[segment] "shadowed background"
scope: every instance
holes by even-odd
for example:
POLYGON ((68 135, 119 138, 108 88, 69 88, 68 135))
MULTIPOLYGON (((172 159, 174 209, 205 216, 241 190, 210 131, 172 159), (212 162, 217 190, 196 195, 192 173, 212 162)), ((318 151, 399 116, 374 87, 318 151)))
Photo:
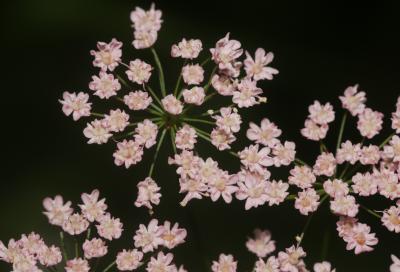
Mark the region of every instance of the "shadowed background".
MULTIPOLYGON (((86 145, 82 131, 85 121, 74 122, 62 114, 58 100, 64 91, 86 91, 88 82, 98 70, 92 67, 89 51, 95 47, 97 41, 109 41, 114 37, 124 42, 123 61, 138 57, 150 62, 150 51, 136 51, 130 44, 133 37, 129 15, 136 5, 149 8, 149 1, 57 0, 19 0, 6 3, 1 17, 2 37, 3 83, 1 105, 3 136, 2 188, 0 194, 0 240, 5 241, 31 231, 41 232, 48 242, 57 242, 57 230, 48 225, 45 217, 41 214, 43 197, 60 194, 77 204, 81 193, 97 188, 108 201, 109 209, 113 215, 121 218, 126 230, 122 239, 112 244, 110 250, 122 246, 127 248, 133 245, 132 236, 139 223, 148 223, 149 217, 145 209, 138 209, 132 206, 137 192, 136 183, 146 177, 154 151, 147 151, 141 164, 128 170, 114 165, 112 155, 115 145, 86 145)), ((318 151, 318 145, 304 140, 299 133, 307 114, 307 108, 316 98, 322 102, 330 101, 339 113, 327 141, 330 146, 334 146, 340 120, 338 97, 347 86, 357 83, 368 93, 367 106, 386 114, 384 131, 377 138, 380 142, 389 132, 389 113, 393 111, 399 91, 399 6, 390 2, 365 5, 323 3, 308 1, 247 1, 239 3, 232 1, 161 1, 155 5, 163 11, 163 24, 156 46, 165 69, 167 85, 171 90, 174 85, 181 62, 169 57, 170 46, 185 37, 202 39, 204 49, 202 59, 208 54, 207 50, 228 32, 253 54, 257 46, 276 53, 272 66, 281 72, 273 81, 261 83, 270 103, 244 111, 241 142, 235 144, 236 150, 248 143, 243 136, 249 120, 257 122, 266 116, 283 130, 282 139, 296 141, 299 156, 311 163, 318 151)), ((178 180, 174 167, 169 167, 165 161, 172 148, 164 145, 154 175, 162 190, 163 195, 161 205, 155 209, 155 216, 161 220, 177 221, 188 230, 187 243, 174 250, 178 264, 184 263, 190 272, 205 271, 221 252, 233 254, 239 261, 239 271, 249 271, 256 258, 247 252, 244 243, 255 227, 270 229, 279 250, 290 246, 305 224, 306 218, 293 208, 293 202, 288 202, 278 207, 262 207, 245 212, 243 202, 235 201, 230 205, 208 200, 194 200, 185 208, 180 208, 179 203, 183 196, 178 194, 178 180)), ((380 239, 375 251, 357 256, 345 250, 345 244, 337 235, 335 228, 336 217, 330 214, 326 203, 315 214, 303 244, 309 256, 306 261, 309 265, 324 258, 333 263, 338 271, 386 271, 390 263, 389 253, 400 254, 399 236, 389 232, 374 218, 360 210, 359 219, 369 224, 380 239)), ((199 142, 199 154, 204 157, 212 155, 220 160, 220 166, 231 171, 239 169, 237 160, 215 150, 212 146, 199 142)), ((360 200, 368 206, 382 210, 389 205, 380 197, 360 200)), ((353 119, 347 126, 345 139, 360 141, 353 119)), ((273 177, 287 179, 285 171, 272 171, 273 177)), ((0 264, 0 270, 5 271, 7 266, 0 264)))

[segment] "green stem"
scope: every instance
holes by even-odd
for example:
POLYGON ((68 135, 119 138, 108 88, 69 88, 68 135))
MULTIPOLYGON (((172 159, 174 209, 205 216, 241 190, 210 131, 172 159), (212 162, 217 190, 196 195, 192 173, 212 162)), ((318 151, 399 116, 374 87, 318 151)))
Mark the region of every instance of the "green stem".
POLYGON ((91 116, 104 118, 104 114, 97 113, 95 112, 91 112, 91 116))
POLYGON ((215 66, 212 71, 208 82, 205 86, 204 88, 204 92, 206 93, 211 85, 212 79, 218 67, 219 66, 215 66))
POLYGON ((151 51, 154 57, 154 59, 158 68, 159 74, 159 79, 161 92, 164 97, 166 96, 166 90, 165 85, 164 74, 160 60, 155 49, 153 48, 151 48, 151 51))
POLYGON ((107 272, 109 270, 114 266, 115 266, 116 262, 115 260, 114 262, 113 262, 104 269, 103 272, 107 272))
POLYGON ((396 133, 393 133, 387 137, 379 146, 379 148, 381 148, 387 144, 391 139, 395 134, 396 136, 396 133))
POLYGON ((381 219, 382 216, 377 213, 374 211, 362 205, 360 205, 361 207, 362 208, 370 214, 380 219, 381 219))
POLYGON ((350 164, 351 163, 347 162, 345 167, 341 174, 340 173, 339 179, 342 179, 348 170, 350 166, 350 164))
POLYGON ((86 240, 89 240, 91 235, 91 227, 89 227, 87 231, 86 240))
POLYGON ((215 125, 215 122, 210 121, 201 119, 193 118, 182 118, 182 120, 187 121, 196 122, 208 124, 213 125, 215 125))
POLYGON ((302 160, 298 158, 295 158, 295 163, 306 166, 310 167, 309 166, 306 162, 305 162, 302 160))
POLYGON ((75 240, 75 258, 78 258, 79 256, 79 247, 78 243, 77 238, 73 239, 75 240))
POLYGON ((162 114, 163 114, 163 110, 159 107, 157 106, 153 103, 151 103, 150 106, 157 111, 162 114))
POLYGON ((117 76, 118 80, 122 82, 125 87, 130 88, 132 87, 127 83, 125 79, 124 79, 119 75, 117 73, 117 76))
POLYGON ((344 130, 346 121, 347 119, 347 113, 346 111, 343 115, 340 127, 340 129, 337 141, 336 148, 336 153, 337 151, 340 147, 342 141, 343 135, 344 130))
POLYGON ((60 243, 63 255, 65 262, 69 261, 68 260, 68 257, 65 246, 64 237, 64 233, 62 231, 59 233, 60 239, 60 243))
POLYGON ((314 214, 313 212, 308 218, 302 232, 300 236, 300 240, 298 242, 297 246, 301 246, 300 245, 302 242, 304 238, 306 232, 310 224, 314 214))
POLYGON ((148 176, 148 177, 152 177, 152 176, 154 169, 155 163, 157 159, 160 149, 160 148, 162 144, 166 133, 166 129, 163 129, 163 130, 160 137, 158 144, 156 148, 156 151, 154 155, 153 162, 152 162, 148 176))
POLYGON ((161 101, 155 93, 150 86, 148 86, 146 87, 148 88, 144 87, 145 90, 150 92, 150 93, 153 98, 154 99, 158 102, 161 107, 162 107, 162 103, 161 101))
POLYGON ((200 65, 203 66, 207 64, 211 59, 211 57, 208 58, 201 63, 200 65))
MULTIPOLYGON (((180 72, 180 74, 176 83, 173 94, 174 94, 175 98, 177 96, 179 87, 182 79, 182 72, 180 72)), ((185 59, 183 66, 185 66, 187 62, 185 59)))
POLYGON ((170 129, 171 142, 173 149, 173 150, 176 155, 177 151, 175 141, 176 136, 175 129, 176 131, 176 127, 175 126, 170 129))
POLYGON ((159 112, 152 109, 149 109, 148 107, 147 111, 155 115, 159 116, 163 116, 163 114, 159 112))

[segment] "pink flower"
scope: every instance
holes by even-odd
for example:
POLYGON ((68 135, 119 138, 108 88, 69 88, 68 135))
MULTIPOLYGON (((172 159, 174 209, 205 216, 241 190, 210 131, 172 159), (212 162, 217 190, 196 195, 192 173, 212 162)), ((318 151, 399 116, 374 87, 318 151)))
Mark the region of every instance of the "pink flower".
POLYGON ((158 205, 160 202, 161 195, 160 190, 161 189, 151 177, 147 177, 146 179, 142 181, 137 184, 138 191, 138 195, 136 200, 135 202, 135 206, 138 207, 144 206, 148 208, 148 209, 152 209, 152 205, 150 204, 158 205))
POLYGON ((197 85, 201 83, 204 79, 204 71, 202 67, 198 64, 188 64, 183 67, 181 72, 183 79, 184 82, 189 85, 197 85))
POLYGON ((219 259, 218 261, 213 261, 212 267, 211 268, 213 272, 236 272, 237 270, 237 261, 235 261, 233 256, 231 255, 220 254, 219 259))
POLYGON ((255 105, 259 103, 256 98, 259 98, 259 95, 262 94, 262 90, 256 86, 257 81, 253 81, 249 79, 246 78, 241 80, 239 84, 237 86, 237 92, 236 89, 233 93, 233 97, 232 99, 233 103, 237 104, 239 108, 247 108, 255 105))
POLYGON ((213 145, 219 149, 217 150, 223 151, 221 150, 231 149, 230 144, 234 142, 237 138, 231 132, 220 128, 218 127, 213 129, 210 136, 211 136, 211 140, 213 145))
POLYGON ((173 258, 173 254, 169 253, 165 255, 162 251, 157 254, 157 258, 151 257, 150 262, 148 262, 147 266, 146 271, 151 272, 176 272, 177 270, 176 266, 172 263, 173 258))
POLYGON ((312 187, 316 180, 316 176, 312 173, 312 169, 307 166, 296 166, 291 170, 290 171, 290 175, 288 179, 289 184, 295 185, 300 188, 302 189, 306 189, 307 188, 312 187))
POLYGON ((365 96, 365 92, 358 92, 358 85, 354 85, 354 86, 347 87, 344 92, 344 96, 339 97, 342 103, 343 108, 349 110, 352 115, 355 116, 360 114, 364 111, 365 107, 366 98, 365 96))
POLYGON ((343 237, 350 236, 353 234, 353 229, 355 225, 356 225, 358 221, 357 218, 341 216, 339 220, 336 224, 339 237, 343 237))
POLYGON ((273 165, 273 159, 269 156, 271 151, 269 147, 264 147, 259 150, 259 145, 257 144, 255 145, 251 145, 240 152, 238 154, 241 160, 241 163, 248 169, 253 172, 262 173, 265 171, 264 168, 273 165))
POLYGON ((66 272, 89 272, 90 268, 87 260, 85 260, 81 258, 74 258, 76 259, 69 260, 67 261, 66 266, 65 268, 66 272))
POLYGON ((319 196, 314 189, 310 188, 307 189, 298 193, 298 195, 295 200, 295 208, 299 210, 301 214, 306 215, 307 215, 311 212, 312 212, 316 211, 319 205, 319 201, 320 197, 319 196))
POLYGON ((195 176, 201 179, 204 183, 208 183, 210 180, 220 174, 222 170, 218 168, 218 163, 211 158, 207 158, 204 162, 204 160, 200 158, 200 159, 196 166, 197 170, 193 176, 195 176))
POLYGON ((266 195, 267 187, 266 181, 260 180, 251 174, 246 176, 246 178, 242 181, 241 179, 238 183, 239 188, 236 193, 236 198, 240 200, 246 200, 245 209, 248 210, 253 207, 257 207, 265 204, 269 197, 266 195))
POLYGON ((365 224, 358 223, 353 227, 352 232, 353 233, 349 236, 345 236, 344 238, 347 243, 346 250, 350 250, 354 249, 355 253, 355 254, 359 254, 363 252, 368 252, 373 250, 372 246, 376 245, 378 243, 378 239, 375 237, 375 233, 370 233, 370 227, 365 224))
POLYGON ((392 119, 391 117, 392 123, 392 129, 394 129, 399 135, 400 131, 400 111, 392 113, 392 119))
POLYGON ((86 231, 89 226, 89 222, 86 220, 82 214, 75 213, 68 217, 68 219, 64 222, 62 227, 64 231, 65 231, 71 235, 78 235, 86 231))
POLYGON ((144 83, 147 83, 151 75, 151 71, 153 70, 152 66, 143 61, 139 59, 135 59, 134 61, 130 61, 129 66, 129 70, 125 71, 129 79, 130 80, 140 85, 144 83))
POLYGON ((214 75, 212 79, 211 83, 213 87, 220 95, 225 96, 232 96, 234 91, 236 90, 237 81, 233 82, 232 82, 230 77, 222 75, 214 75))
POLYGON ((118 270, 123 271, 131 271, 136 269, 143 264, 141 261, 143 257, 143 253, 137 250, 138 249, 128 250, 128 251, 124 249, 123 251, 118 253, 117 255, 116 262, 118 270))
POLYGON ((162 245, 169 249, 173 249, 174 248, 178 245, 184 243, 187 235, 187 231, 183 228, 179 228, 179 224, 175 223, 171 229, 171 224, 169 221, 165 221, 163 225, 160 226, 160 236, 162 240, 162 245))
POLYGON ((133 239, 134 239, 135 248, 136 247, 141 247, 143 252, 143 253, 152 252, 156 249, 157 249, 159 245, 163 244, 163 241, 160 236, 162 232, 162 230, 158 225, 158 220, 156 219, 152 219, 149 224, 147 229, 145 225, 141 224, 139 225, 139 229, 137 230, 135 235, 133 239))
POLYGON ((44 266, 49 267, 54 266, 58 264, 62 261, 62 256, 61 251, 58 247, 52 246, 51 247, 47 247, 39 253, 38 258, 39 262, 44 266))
POLYGON ((143 147, 137 142, 132 140, 126 141, 128 140, 124 140, 121 142, 117 143, 117 148, 118 148, 114 153, 113 155, 115 159, 114 161, 116 165, 121 166, 119 165, 123 165, 127 168, 128 168, 132 165, 136 164, 142 160, 143 151, 143 147))
POLYGON ((258 126, 252 122, 249 123, 249 129, 248 129, 246 134, 248 139, 255 142, 256 143, 262 144, 266 146, 272 147, 276 145, 279 141, 277 138, 281 135, 282 131, 272 122, 271 122, 266 118, 264 118, 261 122, 260 126, 258 126))
POLYGON ((301 134, 306 138, 313 141, 317 141, 321 140, 325 138, 329 128, 327 124, 319 125, 313 121, 309 119, 308 118, 305 122, 305 127, 301 130, 301 134))
POLYGON ((68 201, 64 203, 62 196, 58 195, 53 199, 52 199, 48 197, 43 200, 43 206, 46 211, 42 213, 44 214, 48 217, 49 221, 50 224, 58 226, 62 226, 63 224, 73 212, 73 209, 70 207, 72 202, 68 201))
POLYGON ((319 263, 315 263, 313 268, 314 270, 314 272, 336 272, 336 269, 332 269, 330 263, 326 261, 319 263))
POLYGON ((285 252, 280 252, 278 253, 278 257, 280 264, 280 272, 295 272, 306 271, 305 266, 303 259, 306 255, 302 247, 298 247, 292 246, 291 247, 286 249, 285 252))
POLYGON ((255 264, 255 272, 280 272, 279 268, 280 264, 278 260, 275 256, 270 256, 265 263, 264 260, 260 258, 255 264))
POLYGON ((397 199, 395 198, 400 198, 400 185, 398 175, 397 176, 395 172, 385 169, 380 170, 382 171, 377 171, 375 168, 374 171, 373 175, 377 185, 378 185, 378 189, 380 194, 392 200, 397 199))
POLYGON ((79 94, 74 93, 64 92, 63 95, 63 100, 59 100, 59 102, 63 105, 62 109, 65 115, 68 116, 72 114, 73 120, 76 121, 80 119, 81 117, 86 116, 90 116, 91 106, 92 103, 88 103, 89 97, 89 95, 82 92, 77 93, 79 94))
POLYGON ((216 42, 215 48, 211 48, 210 51, 212 55, 212 59, 218 66, 219 70, 225 71, 226 69, 231 75, 238 76, 236 68, 240 64, 236 62, 236 59, 240 57, 243 53, 243 49, 241 49, 241 43, 236 40, 229 40, 229 33, 227 33, 225 37, 216 42))
POLYGON ((197 58, 199 54, 202 50, 202 42, 198 39, 194 39, 186 40, 184 37, 178 44, 174 44, 171 49, 171 56, 177 58, 175 57, 180 57, 184 59, 193 59, 197 58))
POLYGON ((122 52, 121 48, 123 44, 117 40, 113 38, 110 43, 100 42, 97 43, 97 47, 98 51, 92 50, 90 52, 91 55, 94 56, 93 66, 98 67, 104 71, 108 70, 113 71, 119 64, 121 60, 122 52))
POLYGON ((253 59, 250 54, 246 50, 246 58, 244 62, 245 68, 246 73, 248 77, 252 77, 256 81, 265 79, 272 80, 274 74, 280 73, 276 69, 266 66, 273 61, 274 56, 272 52, 266 54, 264 49, 258 48, 255 53, 255 58, 253 59))
POLYGON ((37 234, 33 232, 28 235, 23 234, 18 242, 20 246, 24 252, 25 253, 33 255, 37 255, 39 254, 47 248, 42 238, 37 234))
POLYGON ((400 160, 400 137, 396 135, 394 135, 390 141, 389 144, 384 147, 384 156, 391 159, 395 162, 399 162, 400 160))
POLYGON ((90 144, 97 143, 95 144, 100 144, 107 143, 109 138, 113 136, 112 135, 109 130, 106 120, 101 120, 95 119, 95 120, 87 124, 86 128, 83 131, 84 136, 89 139, 88 142, 90 144))
POLYGON ((336 155, 336 159, 338 164, 342 164, 346 161, 353 165, 354 164, 359 160, 361 151, 361 146, 362 145, 358 144, 353 145, 350 140, 345 141, 347 142, 341 143, 341 147, 337 150, 336 155))
MULTIPOLYGON (((9 240, 7 248, 0 240, 0 260, 10 263, 15 263, 17 259, 20 255, 23 255, 22 249, 20 245, 19 241, 14 241, 16 240, 13 239, 9 240)), ((35 263, 32 264, 35 265, 35 263)))
POLYGON ((105 198, 99 200, 99 192, 98 190, 94 190, 90 193, 92 194, 82 193, 81 198, 83 202, 84 203, 78 206, 81 208, 82 214, 87 220, 91 222, 99 220, 104 214, 107 208, 107 206, 105 203, 105 198))
POLYGON ((189 201, 193 199, 202 199, 202 195, 208 190, 207 186, 203 181, 196 177, 194 178, 186 177, 182 177, 179 179, 180 187, 180 193, 186 193, 185 197, 184 198, 180 203, 182 206, 186 206, 189 201))
POLYGON ((96 238, 94 238, 90 240, 85 240, 84 244, 83 242, 83 247, 84 255, 86 259, 96 258, 105 256, 107 254, 108 248, 103 240, 96 238))
POLYGON ((280 180, 278 181, 273 180, 271 181, 267 181, 266 184, 266 193, 267 199, 269 206, 276 205, 278 205, 283 202, 288 195, 289 194, 287 191, 289 187, 290 186, 286 183, 285 183, 280 180))
POLYGON ((176 97, 171 94, 166 96, 161 100, 162 102, 163 108, 169 113, 173 115, 178 115, 182 112, 183 108, 182 102, 179 101, 176 97))
POLYGON ((175 142, 177 148, 182 150, 189 149, 189 150, 194 148, 194 144, 198 141, 196 140, 197 136, 196 131, 190 126, 189 125, 185 125, 179 129, 176 133, 175 142))
POLYGON ((236 108, 226 107, 222 107, 220 110, 220 115, 213 116, 213 117, 216 121, 216 125, 220 128, 235 133, 239 131, 240 129, 240 124, 242 123, 241 118, 241 116, 237 113, 237 109, 236 108))
POLYGON ((121 235, 123 230, 123 224, 121 223, 119 218, 114 218, 113 216, 112 218, 110 214, 105 214, 100 218, 99 223, 100 224, 96 225, 97 231, 99 236, 103 238, 111 241, 111 240, 120 238, 121 235))
POLYGON ((324 104, 326 105, 321 105, 319 101, 314 101, 313 105, 309 106, 309 118, 314 122, 319 125, 325 125, 335 120, 335 113, 331 104, 329 103, 324 104))
POLYGON ((396 233, 399 233, 400 231, 400 207, 398 206, 392 206, 387 210, 385 210, 381 219, 381 220, 383 224, 388 230, 393 231, 396 233))
POLYGON ((272 154, 274 155, 273 159, 275 167, 279 167, 282 165, 288 166, 289 165, 294 161, 296 152, 295 148, 295 144, 294 142, 284 141, 286 142, 282 145, 281 143, 276 144, 272 149, 272 154))
POLYGON ((399 258, 398 258, 394 255, 392 253, 391 258, 393 263, 391 264, 390 268, 390 272, 400 272, 400 262, 399 258))
POLYGON ((129 123, 129 115, 119 109, 115 109, 117 110, 111 110, 109 114, 110 115, 105 115, 104 121, 106 122, 106 125, 109 131, 116 132, 122 132, 126 127, 129 123))
POLYGON ((134 31, 134 40, 132 43, 133 46, 137 49, 144 49, 153 46, 157 39, 158 35, 157 31, 134 31))
POLYGON ((361 164, 366 165, 373 165, 378 163, 381 157, 381 154, 378 146, 374 145, 368 145, 370 146, 366 146, 362 147, 360 154, 360 158, 359 159, 361 164))
POLYGON ((98 76, 92 76, 92 80, 89 84, 89 89, 95 91, 95 93, 94 94, 103 99, 108 99, 112 96, 116 95, 117 93, 121 88, 121 86, 118 80, 119 79, 114 79, 114 75, 112 74, 108 74, 105 72, 101 71, 98 78, 98 76))
POLYGON ((137 124, 137 129, 136 127, 135 131, 137 134, 135 136, 135 140, 138 144, 143 145, 147 148, 149 148, 156 144, 156 140, 158 132, 158 126, 151 121, 147 119, 144 120, 144 121, 137 124))
POLYGON ((346 196, 338 196, 333 199, 330 203, 330 207, 333 213, 345 216, 354 217, 357 215, 359 205, 355 203, 355 199, 353 196, 349 195, 344 195, 346 196))
POLYGON ((205 94, 204 89, 201 87, 192 87, 191 89, 187 89, 183 90, 183 95, 185 103, 190 104, 194 104, 199 106, 204 103, 205 94))
POLYGON ((226 171, 223 171, 219 170, 216 174, 211 176, 211 177, 208 181, 209 188, 208 190, 210 194, 211 200, 215 202, 216 201, 222 196, 223 200, 227 203, 231 203, 232 199, 232 194, 236 192, 238 189, 238 187, 234 185, 236 185, 236 180, 229 175, 226 171))
POLYGON ((374 178, 371 174, 367 172, 367 173, 364 174, 358 173, 352 177, 352 180, 354 184, 352 186, 354 193, 358 194, 361 196, 368 196, 373 195, 377 193, 377 185, 374 178))
POLYGON ((152 4, 150 10, 146 11, 139 7, 136 7, 136 9, 130 13, 130 18, 133 23, 133 27, 138 31, 158 31, 161 29, 162 19, 161 20, 162 13, 160 10, 156 10, 154 4, 152 4))
POLYGON ((358 115, 358 120, 357 127, 363 137, 370 139, 372 138, 379 133, 382 128, 383 118, 383 114, 379 112, 366 108, 362 113, 358 115))
POLYGON ((334 198, 348 195, 349 191, 349 189, 348 184, 339 179, 336 179, 332 180, 328 180, 323 183, 323 187, 325 191, 330 197, 334 198))
POLYGON ((147 92, 144 92, 139 90, 139 91, 130 92, 129 94, 124 96, 124 103, 132 110, 145 110, 151 104, 153 100, 151 96, 149 96, 147 92))
POLYGON ((319 155, 313 168, 313 171, 315 175, 319 176, 323 175, 328 176, 328 177, 333 175, 335 171, 336 167, 336 160, 332 153, 327 153, 325 152, 320 155, 319 155))
POLYGON ((181 175, 182 178, 195 175, 198 169, 200 158, 196 156, 193 155, 193 151, 184 150, 179 154, 175 154, 174 158, 169 158, 168 163, 171 164, 175 164, 179 166, 176 171, 177 174, 181 175))
POLYGON ((249 238, 246 243, 246 246, 249 251, 255 254, 260 258, 264 258, 275 250, 275 241, 271 240, 271 235, 269 231, 268 230, 262 231, 260 229, 256 229, 254 232, 255 239, 253 239, 249 238))

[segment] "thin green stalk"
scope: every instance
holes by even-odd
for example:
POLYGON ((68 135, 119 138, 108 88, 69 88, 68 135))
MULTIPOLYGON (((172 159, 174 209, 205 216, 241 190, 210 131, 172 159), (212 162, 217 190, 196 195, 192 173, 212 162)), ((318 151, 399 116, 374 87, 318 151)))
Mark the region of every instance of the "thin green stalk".
POLYGON ((211 94, 210 94, 205 97, 204 102, 208 101, 210 99, 218 93, 215 92, 211 94))
POLYGON ((91 112, 91 116, 104 118, 104 114, 97 113, 95 112, 91 112))
POLYGON ((64 233, 62 231, 59 233, 60 239, 60 243, 63 255, 65 262, 69 261, 68 260, 68 257, 65 246, 64 237, 64 233))
POLYGON ((343 134, 345 126, 345 125, 347 118, 347 113, 346 111, 343 115, 340 127, 340 129, 337 141, 336 148, 336 153, 337 151, 340 147, 341 141, 342 143, 343 134))
POLYGON ((75 237, 74 241, 75 239, 75 258, 78 258, 79 256, 79 245, 77 240, 75 237))
MULTIPOLYGON (((180 72, 180 74, 176 83, 173 94, 174 94, 175 98, 177 96, 179 88, 182 78, 182 72, 180 72)), ((185 66, 187 62, 186 59, 183 64, 183 66, 185 66)))
POLYGON ((159 107, 157 106, 153 103, 151 103, 150 106, 155 110, 162 114, 163 114, 163 110, 159 107))
POLYGON ((160 148, 162 144, 166 133, 166 129, 163 129, 157 146, 156 149, 154 156, 153 161, 151 165, 150 170, 149 172, 148 177, 152 177, 152 176, 154 169, 155 163, 157 159, 160 149, 160 148))
POLYGON ((306 166, 309 166, 307 163, 302 160, 298 158, 295 158, 295 163, 306 166))
POLYGON ((382 216, 377 213, 374 211, 362 205, 360 205, 361 207, 362 208, 370 214, 380 219, 381 219, 382 216))
POLYGON ((347 162, 345 167, 343 171, 341 173, 339 177, 339 179, 342 179, 348 170, 350 166, 350 164, 351 163, 347 162))
POLYGON ((162 107, 162 103, 158 96, 155 93, 150 86, 147 86, 147 89, 144 85, 144 89, 150 92, 150 93, 154 100, 155 99, 158 103, 161 108, 162 107))
POLYGON ((387 137, 379 146, 379 148, 381 148, 387 144, 391 139, 395 134, 396 136, 396 133, 393 133, 387 137))
POLYGON ((203 61, 200 65, 203 66, 207 64, 211 59, 211 57, 208 57, 207 59, 203 61))
POLYGON ((305 234, 308 229, 309 226, 313 217, 314 213, 312 213, 308 218, 301 234, 297 246, 301 246, 300 245, 304 239, 305 234))
POLYGON ((109 270, 114 266, 115 266, 116 262, 115 260, 114 262, 113 262, 104 269, 103 272, 107 272, 109 270))
POLYGON ((173 149, 173 150, 175 154, 177 153, 175 141, 176 136, 175 129, 176 131, 176 127, 175 126, 171 128, 170 131, 171 142, 173 149))
POLYGON ((159 74, 159 80, 161 92, 164 97, 166 96, 166 90, 165 85, 164 74, 160 60, 155 49, 153 48, 151 48, 151 51, 154 57, 154 59, 158 68, 159 74))
POLYGON ((183 118, 181 119, 185 121, 196 122, 203 123, 213 125, 215 125, 215 122, 210 121, 196 118, 183 118))
POLYGON ((91 235, 91 227, 89 227, 87 231, 86 240, 89 240, 91 235))
POLYGON ((155 115, 159 116, 163 116, 163 114, 159 112, 152 109, 149 109, 148 107, 147 111, 155 115))
POLYGON ((215 66, 212 71, 208 82, 205 86, 204 88, 204 92, 206 93, 211 85, 212 79, 218 67, 219 66, 215 66))
POLYGON ((119 75, 117 73, 117 76, 118 80, 122 82, 125 87, 130 88, 132 87, 127 83, 125 79, 124 79, 119 75))

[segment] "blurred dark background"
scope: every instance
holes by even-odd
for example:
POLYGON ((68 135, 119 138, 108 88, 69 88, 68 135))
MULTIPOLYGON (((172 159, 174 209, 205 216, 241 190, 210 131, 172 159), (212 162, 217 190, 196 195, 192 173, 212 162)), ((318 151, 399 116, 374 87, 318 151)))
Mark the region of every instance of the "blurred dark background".
MULTIPOLYGON (((77 203, 81 194, 97 187, 108 200, 109 210, 124 222, 126 231, 122 239, 110 248, 133 246, 132 236, 139 223, 148 223, 150 217, 144 209, 136 209, 133 204, 137 192, 136 183, 146 177, 153 151, 147 152, 142 163, 127 170, 114 165, 112 155, 115 145, 86 145, 82 130, 85 125, 84 120, 76 123, 62 114, 58 100, 64 91, 85 91, 92 75, 96 73, 89 51, 95 47, 97 41, 108 41, 114 37, 124 42, 124 61, 140 56, 150 61, 150 51, 135 51, 131 45, 132 32, 129 14, 137 5, 147 8, 151 5, 149 1, 97 0, 16 0, 7 2, 2 10, 2 89, 1 110, 3 135, 0 205, 0 240, 4 241, 32 230, 43 234, 47 241, 57 242, 57 231, 47 224, 46 218, 41 214, 43 197, 59 194, 77 203)), ((156 46, 166 70, 167 82, 172 89, 178 70, 178 62, 169 57, 170 46, 182 38, 200 38, 207 49, 228 32, 252 53, 258 46, 275 53, 274 65, 280 72, 276 79, 262 84, 269 100, 268 104, 244 112, 246 124, 250 119, 258 122, 264 117, 271 119, 284 131, 282 138, 296 141, 299 156, 311 162, 318 152, 318 146, 301 138, 299 131, 307 114, 307 106, 317 99, 323 102, 331 101, 339 113, 327 143, 334 146, 340 115, 338 97, 347 86, 358 83, 368 96, 368 106, 385 113, 385 128, 376 141, 381 141, 390 131, 389 118, 399 94, 400 28, 399 6, 395 2, 373 1, 369 3, 321 1, 225 1, 155 1, 157 7, 163 11, 164 22, 156 46)), ((169 146, 164 146, 154 175, 162 190, 163 195, 161 205, 155 209, 155 216, 161 220, 177 221, 189 231, 186 243, 176 249, 177 263, 184 263, 190 271, 205 271, 221 252, 233 254, 239 261, 239 271, 249 271, 256 258, 245 250, 245 241, 255 227, 270 229, 279 249, 290 246, 305 224, 306 218, 298 213, 291 202, 272 208, 265 206, 245 212, 243 202, 234 201, 231 205, 207 200, 193 201, 185 208, 179 208, 178 182, 175 168, 167 166, 166 159, 171 150, 169 146)), ((375 251, 357 256, 345 250, 345 244, 337 235, 335 228, 336 217, 330 214, 327 203, 315 214, 303 245, 308 253, 307 264, 311 264, 324 258, 333 263, 338 271, 387 271, 390 263, 390 253, 400 254, 400 236, 389 232, 374 218, 362 211, 359 217, 361 221, 369 224, 380 239, 375 251)), ((219 160, 221 166, 232 171, 237 170, 237 161, 200 142, 200 156, 213 156, 219 160)), ((380 197, 359 200, 370 208, 383 209, 390 204, 380 197)), ((353 119, 347 127, 346 138, 360 141, 353 119)), ((273 177, 287 179, 286 171, 273 171, 273 177)), ((0 270, 7 271, 7 266, 0 264, 0 270)), ((208 53, 204 49, 202 59, 208 53)), ((236 145, 243 147, 246 141, 236 145)))

